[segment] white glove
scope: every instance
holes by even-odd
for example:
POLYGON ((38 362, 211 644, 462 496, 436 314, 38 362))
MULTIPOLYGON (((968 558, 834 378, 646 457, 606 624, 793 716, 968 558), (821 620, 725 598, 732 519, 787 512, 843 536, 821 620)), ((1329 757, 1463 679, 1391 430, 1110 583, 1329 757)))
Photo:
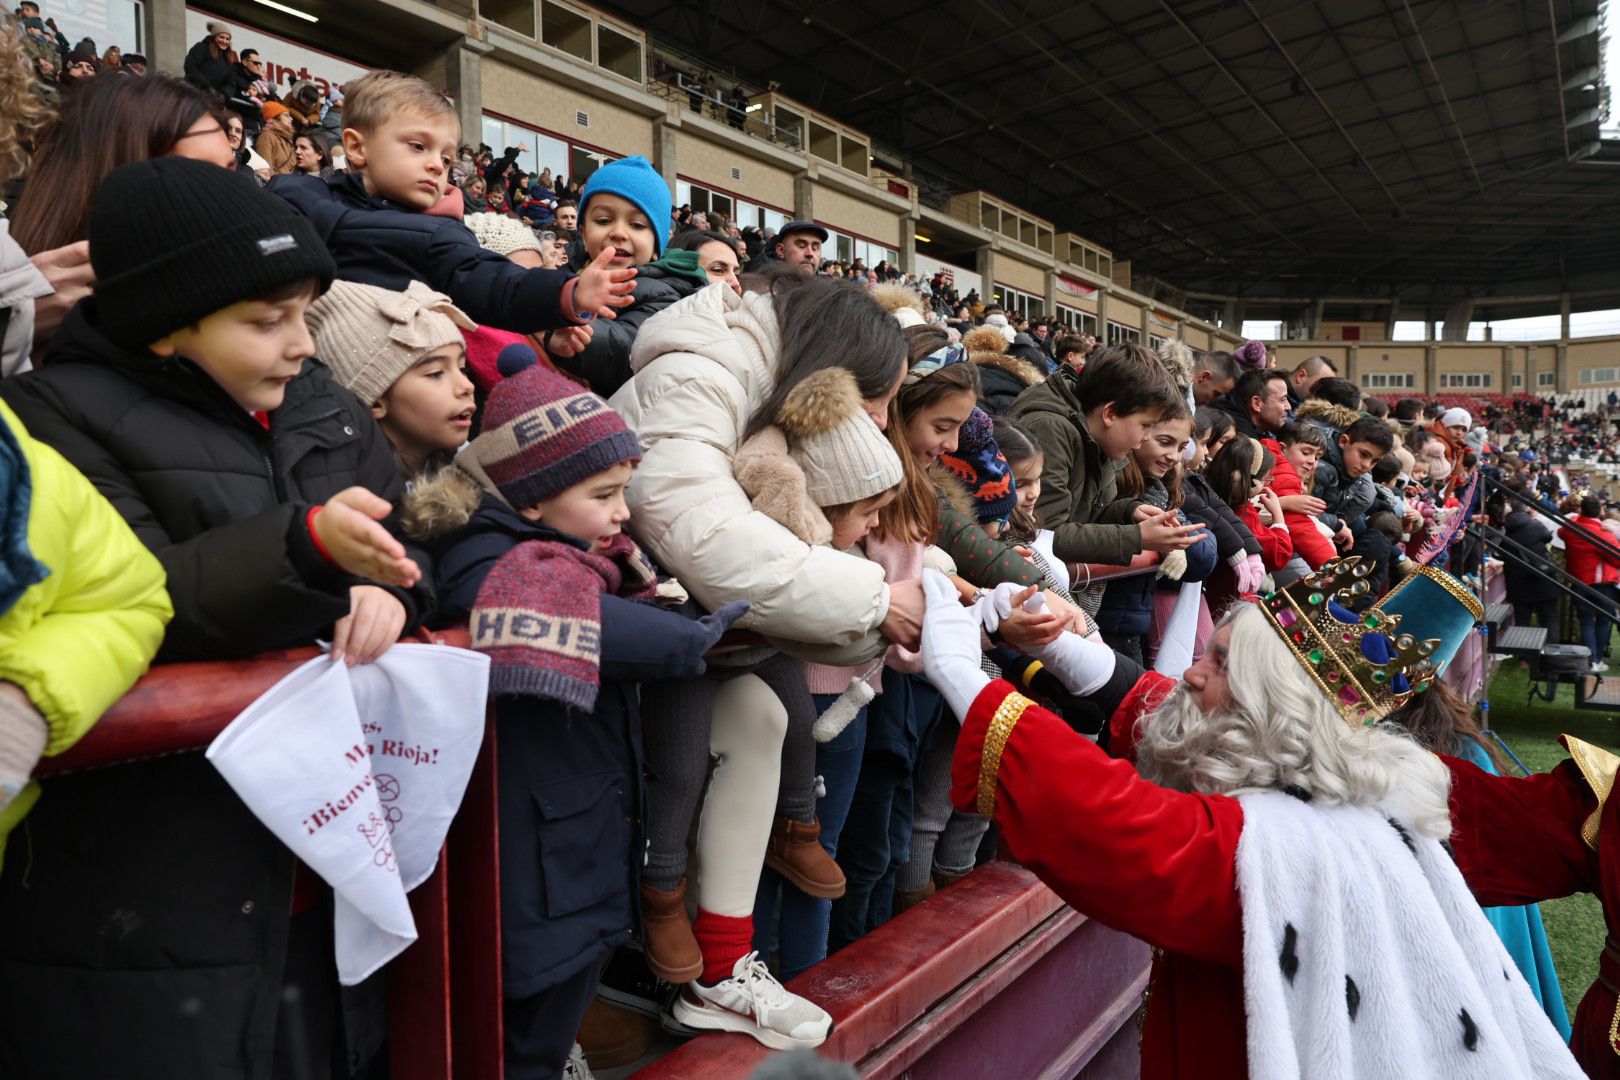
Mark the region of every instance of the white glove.
POLYGON ((13 684, 0 683, 0 808, 4 808, 25 788, 47 744, 49 729, 47 723, 22 690, 13 684))
POLYGON ((1184 550, 1175 550, 1166 554, 1159 564, 1157 573, 1159 577, 1179 582, 1187 570, 1187 558, 1184 550))
MULTIPOLYGON (((1114 674, 1118 655, 1098 637, 1096 641, 1066 630, 1049 644, 1026 650, 1026 654, 1039 661, 1056 675, 1069 691, 1081 697, 1103 688, 1114 674)), ((1039 615, 1048 610, 1044 594, 1036 594, 1023 604, 1024 610, 1039 615)))
POLYGON ((926 674, 958 719, 965 719, 972 703, 991 681, 980 667, 982 654, 979 643, 981 624, 974 611, 961 605, 958 592, 947 577, 935 570, 925 569, 921 575, 926 604, 922 630, 921 653, 926 674))
MULTIPOLYGON (((969 608, 979 620, 986 634, 995 634, 1001 621, 1012 614, 1012 598, 1028 587, 1013 582, 1003 582, 985 592, 969 608)), ((1035 611, 1044 610, 1044 603, 1038 608, 1025 604, 1026 610, 1035 611)))

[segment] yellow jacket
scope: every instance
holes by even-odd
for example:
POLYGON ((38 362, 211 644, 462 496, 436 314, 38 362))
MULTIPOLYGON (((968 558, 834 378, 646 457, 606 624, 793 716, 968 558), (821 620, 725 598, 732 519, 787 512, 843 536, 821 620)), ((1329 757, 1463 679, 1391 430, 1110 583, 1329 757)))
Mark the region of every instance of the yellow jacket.
MULTIPOLYGON (((32 483, 27 539, 31 555, 50 570, 44 580, 27 589, 10 609, 0 614, 0 678, 24 690, 50 727, 45 755, 58 754, 72 746, 146 671, 159 646, 172 611, 162 567, 95 487, 54 449, 33 439, 10 408, 0 401, 0 418, 14 435, 26 458, 32 483)), ((35 781, 0 812, 0 859, 10 830, 26 814, 41 793, 35 781)))

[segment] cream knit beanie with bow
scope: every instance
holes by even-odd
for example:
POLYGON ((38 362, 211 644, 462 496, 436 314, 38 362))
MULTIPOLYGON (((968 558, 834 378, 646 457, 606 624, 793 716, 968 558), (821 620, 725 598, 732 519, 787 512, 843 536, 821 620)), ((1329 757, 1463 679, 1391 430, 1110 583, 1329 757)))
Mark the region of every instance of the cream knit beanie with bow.
POLYGON ((355 282, 339 280, 309 308, 305 318, 315 341, 317 358, 324 362, 339 382, 369 406, 381 400, 394 383, 425 355, 444 346, 463 343, 462 330, 476 330, 476 325, 445 296, 413 280, 403 293, 355 282))

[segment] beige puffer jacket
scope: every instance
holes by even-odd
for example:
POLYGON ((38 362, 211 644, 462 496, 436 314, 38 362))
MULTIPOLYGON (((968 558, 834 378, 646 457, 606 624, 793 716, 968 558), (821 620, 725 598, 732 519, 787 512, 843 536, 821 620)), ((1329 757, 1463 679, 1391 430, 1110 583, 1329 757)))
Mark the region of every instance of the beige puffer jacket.
POLYGON ((633 376, 610 400, 638 436, 644 455, 627 491, 633 537, 711 610, 729 601, 746 598, 753 607, 739 624, 776 640, 789 652, 804 658, 847 663, 881 653, 883 644, 875 631, 888 612, 888 589, 880 566, 829 547, 811 547, 755 508, 733 475, 732 462, 750 417, 772 389, 779 339, 771 298, 753 293, 740 298, 725 285, 715 283, 676 303, 646 321, 634 341, 630 359, 633 376))

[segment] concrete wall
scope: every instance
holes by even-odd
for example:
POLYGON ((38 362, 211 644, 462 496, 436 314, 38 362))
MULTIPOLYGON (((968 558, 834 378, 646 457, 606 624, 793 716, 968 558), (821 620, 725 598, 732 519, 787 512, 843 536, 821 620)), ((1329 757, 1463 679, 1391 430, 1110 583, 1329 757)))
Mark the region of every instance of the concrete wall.
MULTIPOLYGON (((787 169, 743 155, 734 149, 710 141, 698 133, 682 129, 676 133, 677 169, 681 177, 704 186, 732 193, 753 203, 766 205, 791 214, 794 206, 794 174, 787 169), (731 172, 733 166, 739 170, 741 179, 733 179, 731 172)), ((816 207, 820 211, 820 197, 816 207)))
POLYGON ((870 240, 898 248, 900 244, 900 215, 891 209, 854 197, 826 183, 813 183, 813 203, 817 220, 838 231, 857 234, 870 240))
MULTIPOLYGON (((993 261, 995 281, 1041 298, 1046 296, 1046 269, 1003 251, 995 251, 993 261)), ((1081 307, 1078 302, 1070 306, 1081 307)), ((1092 313, 1096 312, 1093 304, 1092 313)))
POLYGON ((621 155, 638 154, 651 157, 653 149, 653 126, 651 118, 610 102, 590 97, 579 91, 562 89, 537 75, 486 57, 481 64, 483 104, 486 110, 502 114, 516 121, 621 155), (590 126, 584 128, 576 123, 576 109, 589 113, 590 126))

